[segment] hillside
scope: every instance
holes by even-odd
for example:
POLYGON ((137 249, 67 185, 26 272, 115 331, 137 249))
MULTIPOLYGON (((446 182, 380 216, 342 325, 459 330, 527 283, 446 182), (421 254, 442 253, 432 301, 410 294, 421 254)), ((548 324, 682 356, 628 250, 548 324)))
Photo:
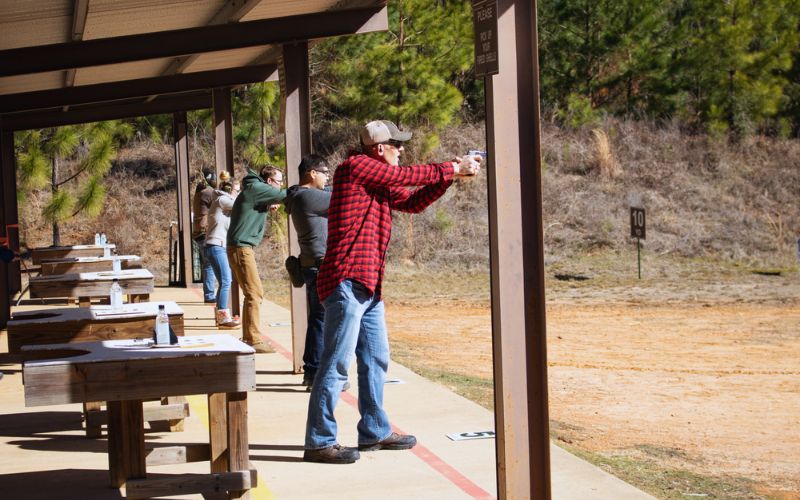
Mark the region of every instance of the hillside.
MULTIPOLYGON (((676 127, 607 119, 599 130, 562 128, 546 121, 543 126, 543 189, 545 240, 548 264, 599 253, 630 251, 629 206, 641 206, 647 209, 647 239, 642 250, 651 254, 738 262, 754 268, 784 269, 796 266, 795 239, 800 233, 800 141, 750 137, 737 144, 682 132, 676 127)), ((143 142, 120 152, 108 178, 108 199, 102 214, 94 221, 78 216, 62 226, 64 244, 88 242, 96 231, 105 231, 122 253, 139 253, 161 283, 167 282, 167 256, 169 224, 176 219, 175 178, 172 149, 167 145, 143 142)), ((398 213, 390 253, 390 261, 436 268, 459 256, 469 267, 488 267, 488 218, 486 210, 486 176, 477 179, 460 183, 424 214, 412 217, 398 213)), ((443 134, 440 146, 423 158, 412 141, 407 151, 406 162, 449 158, 470 149, 484 148, 483 128, 475 125, 462 125, 443 134)), ((50 195, 45 191, 29 193, 20 207, 21 238, 29 246, 50 245, 50 229, 38 219, 39 210, 50 195)), ((351 128, 320 127, 315 136, 316 148, 335 165, 352 145, 351 128)), ((272 237, 259 248, 264 269, 282 269, 284 228, 272 226, 272 237)), ((208 150, 194 143, 191 158, 196 170, 211 157, 208 150)))

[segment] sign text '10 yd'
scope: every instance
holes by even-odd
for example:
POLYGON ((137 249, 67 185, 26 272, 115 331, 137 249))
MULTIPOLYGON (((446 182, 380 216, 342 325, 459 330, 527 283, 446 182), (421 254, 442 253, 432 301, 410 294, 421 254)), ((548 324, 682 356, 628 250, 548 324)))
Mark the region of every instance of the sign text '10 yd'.
POLYGON ((633 238, 646 239, 646 226, 645 209, 632 207, 630 208, 631 230, 631 237, 633 238))

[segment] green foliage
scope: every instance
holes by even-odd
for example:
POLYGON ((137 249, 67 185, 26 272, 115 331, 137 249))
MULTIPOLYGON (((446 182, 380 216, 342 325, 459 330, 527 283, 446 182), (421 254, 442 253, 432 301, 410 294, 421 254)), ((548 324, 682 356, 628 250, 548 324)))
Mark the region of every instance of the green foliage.
POLYGON ((63 126, 55 129, 49 139, 43 146, 44 151, 50 158, 55 157, 62 158, 70 156, 75 153, 80 141, 80 134, 78 129, 73 126, 63 126))
POLYGON ((45 221, 54 224, 68 219, 72 214, 72 209, 75 203, 75 200, 70 193, 64 190, 59 190, 54 192, 52 197, 42 211, 42 216, 45 221))
MULTIPOLYGON (((260 144, 268 157, 268 142, 275 132, 275 124, 279 118, 280 102, 280 90, 277 82, 262 82, 248 86, 242 90, 233 94, 232 105, 232 112, 234 116, 234 139, 239 149, 244 151, 255 143, 260 144)), ((251 151, 244 156, 251 155, 255 152, 251 151)))
POLYGON ((251 143, 246 145, 242 154, 242 158, 246 160, 251 169, 257 170, 267 165, 280 166, 285 164, 285 145, 281 144, 277 145, 271 150, 260 144, 251 143))
POLYGON ((19 184, 22 191, 40 190, 49 187, 50 197, 41 212, 42 219, 53 225, 53 244, 59 244, 59 224, 81 213, 93 218, 101 213, 105 198, 105 188, 102 183, 103 178, 108 172, 116 155, 116 144, 127 142, 135 132, 135 128, 129 123, 117 121, 108 121, 79 126, 71 126, 20 133, 17 139, 19 184))
POLYGON ((111 140, 113 146, 117 146, 125 143, 133 137, 135 130, 132 124, 117 120, 107 120, 109 121, 95 122, 84 126, 84 135, 93 141, 106 140, 111 140))
POLYGON ((19 155, 17 163, 17 168, 20 186, 27 189, 40 189, 46 186, 50 180, 50 165, 47 158, 37 144, 29 147, 19 155))
POLYGON ((551 108, 564 108, 571 95, 587 96, 594 107, 602 106, 613 111, 632 112, 639 106, 639 97, 636 91, 641 81, 660 66, 653 59, 660 35, 666 27, 662 2, 631 0, 609 1, 575 0, 547 0, 539 3, 540 48, 542 101, 551 108))
POLYGON ((73 211, 73 216, 82 211, 91 218, 98 216, 101 212, 103 208, 106 194, 106 189, 102 182, 102 175, 92 175, 89 179, 83 186, 77 200, 77 210, 73 211))
POLYGON ((590 0, 547 0, 539 3, 542 102, 550 109, 569 109, 570 95, 588 96, 594 108, 612 112, 678 119, 693 128, 736 137, 756 132, 786 130, 775 117, 788 118, 798 128, 800 104, 800 66, 798 60, 800 0, 754 2, 747 0, 673 0, 669 2, 630 0, 594 2, 590 0))
POLYGON ((105 174, 109 171, 113 160, 116 156, 116 149, 113 142, 113 137, 104 133, 101 133, 91 144, 87 156, 83 159, 81 168, 93 176, 101 176, 105 174))
POLYGON ((463 102, 463 94, 456 85, 470 70, 473 58, 471 3, 466 1, 403 0, 389 3, 389 32, 332 40, 315 47, 312 57, 319 107, 327 119, 343 116, 360 121, 382 118, 390 119, 401 125, 427 124, 437 130, 453 122, 463 102))
POLYGON ((672 60, 669 78, 680 91, 686 92, 690 99, 687 104, 695 110, 699 123, 708 123, 711 130, 718 131, 724 126, 737 135, 752 133, 769 117, 777 114, 783 90, 789 84, 786 75, 792 64, 791 51, 796 50, 798 17, 797 2, 793 0, 777 0, 769 2, 752 2, 748 0, 732 0, 728 2, 705 0, 677 4, 674 9, 672 60))
POLYGON ((439 231, 444 232, 450 229, 453 225, 453 219, 447 211, 441 208, 437 208, 434 217, 434 225, 439 231))
POLYGON ((597 127, 601 120, 600 114, 592 108, 591 100, 587 97, 576 94, 570 94, 567 98, 566 109, 557 111, 556 115, 560 118, 563 123, 570 127, 575 129, 587 126, 597 127))

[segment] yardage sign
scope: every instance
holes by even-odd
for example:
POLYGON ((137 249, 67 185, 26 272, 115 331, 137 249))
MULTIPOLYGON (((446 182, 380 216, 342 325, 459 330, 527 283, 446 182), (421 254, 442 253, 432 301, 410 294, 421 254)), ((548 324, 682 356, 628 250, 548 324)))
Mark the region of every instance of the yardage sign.
POLYGON ((631 228, 631 237, 642 239, 646 239, 646 226, 645 209, 632 207, 630 208, 631 228))
POLYGON ((475 75, 479 77, 499 73, 498 61, 497 18, 496 0, 473 0, 472 4, 473 8, 473 14, 475 45, 475 75))

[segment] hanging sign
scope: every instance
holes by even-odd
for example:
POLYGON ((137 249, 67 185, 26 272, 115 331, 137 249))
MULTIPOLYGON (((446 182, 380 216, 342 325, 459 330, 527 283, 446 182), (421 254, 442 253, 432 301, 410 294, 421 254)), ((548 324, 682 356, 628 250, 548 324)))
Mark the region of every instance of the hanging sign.
POLYGON ((496 0, 473 0, 472 4, 473 8, 474 38, 475 36, 475 75, 479 77, 499 73, 498 61, 497 16, 496 0))

